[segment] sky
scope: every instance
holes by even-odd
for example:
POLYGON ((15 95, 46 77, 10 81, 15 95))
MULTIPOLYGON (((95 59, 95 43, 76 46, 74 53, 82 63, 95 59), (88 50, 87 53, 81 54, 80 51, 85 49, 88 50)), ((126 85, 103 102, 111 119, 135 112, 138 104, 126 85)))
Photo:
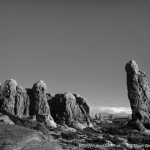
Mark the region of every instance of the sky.
POLYGON ((3 83, 8 79, 15 79, 18 84, 26 88, 31 88, 33 84, 39 80, 43 80, 46 84, 48 88, 48 92, 52 94, 61 93, 68 91, 79 94, 87 99, 89 105, 96 108, 116 108, 130 109, 130 104, 127 95, 125 64, 130 60, 135 60, 139 66, 147 75, 148 81, 150 81, 150 58, 150 1, 146 0, 124 0, 75 0, 77 1, 63 0, 50 1, 48 0, 27 0, 23 1, 17 0, 1 0, 0 5, 0 82, 3 83))

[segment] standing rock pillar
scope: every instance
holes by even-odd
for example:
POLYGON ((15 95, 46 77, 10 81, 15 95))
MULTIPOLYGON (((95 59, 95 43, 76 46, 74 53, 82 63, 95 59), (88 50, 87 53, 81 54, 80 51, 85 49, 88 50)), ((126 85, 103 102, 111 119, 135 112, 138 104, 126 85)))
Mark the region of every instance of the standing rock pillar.
POLYGON ((36 115, 36 119, 39 120, 41 120, 41 122, 50 127, 54 127, 55 129, 56 125, 56 124, 53 119, 50 112, 50 108, 47 101, 47 95, 46 97, 47 88, 46 84, 41 80, 37 82, 33 85, 32 89, 33 97, 32 101, 34 114, 36 115))
POLYGON ((127 75, 127 84, 128 96, 130 103, 132 111, 132 125, 144 133, 150 133, 150 130, 147 130, 146 127, 150 127, 150 89, 145 73, 140 70, 139 70, 138 66, 134 60, 130 60, 126 65, 125 68, 127 75))

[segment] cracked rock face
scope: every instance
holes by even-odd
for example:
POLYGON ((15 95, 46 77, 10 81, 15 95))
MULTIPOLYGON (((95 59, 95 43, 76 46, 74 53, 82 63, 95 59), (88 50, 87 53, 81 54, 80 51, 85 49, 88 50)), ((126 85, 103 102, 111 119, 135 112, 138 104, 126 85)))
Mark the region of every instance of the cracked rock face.
POLYGON ((43 83, 45 82, 41 80, 37 82, 33 85, 32 90, 32 98, 34 98, 30 100, 34 101, 31 103, 33 104, 32 108, 34 108, 31 110, 35 111, 32 113, 37 116, 36 117, 37 121, 44 123, 46 126, 54 128, 58 127, 56 125, 56 124, 53 119, 50 112, 50 108, 47 101, 47 97, 46 93, 47 91, 47 87, 45 83, 43 83))
POLYGON ((126 65, 125 68, 127 75, 127 84, 128 96, 130 103, 132 111, 132 120, 133 122, 139 130, 145 130, 145 126, 149 126, 150 128, 150 89, 149 84, 146 77, 145 73, 140 70, 139 70, 138 66, 134 60, 130 60, 126 65))
POLYGON ((5 83, 0 86, 0 102, 1 108, 7 111, 12 114, 16 114, 14 113, 15 99, 16 92, 17 82, 15 80, 11 79, 12 80, 6 80, 5 83))
POLYGON ((5 83, 0 86, 0 109, 2 109, 10 113, 19 117, 24 117, 22 116, 27 117, 29 114, 29 99, 27 94, 26 93, 25 89, 24 89, 20 86, 18 86, 17 82, 13 79, 9 80, 6 80, 5 83))
POLYGON ((49 104, 51 108, 51 113, 55 121, 59 124, 66 124, 74 128, 77 126, 79 126, 79 128, 83 128, 82 129, 88 126, 92 127, 91 119, 89 115, 89 107, 87 104, 86 100, 78 95, 74 95, 69 92, 67 92, 63 94, 56 94, 49 102, 49 104))
POLYGON ((50 109, 48 104, 46 95, 47 89, 47 87, 45 83, 41 80, 37 82, 33 85, 32 89, 33 95, 33 99, 35 106, 34 104, 34 109, 36 114, 50 114, 50 109))

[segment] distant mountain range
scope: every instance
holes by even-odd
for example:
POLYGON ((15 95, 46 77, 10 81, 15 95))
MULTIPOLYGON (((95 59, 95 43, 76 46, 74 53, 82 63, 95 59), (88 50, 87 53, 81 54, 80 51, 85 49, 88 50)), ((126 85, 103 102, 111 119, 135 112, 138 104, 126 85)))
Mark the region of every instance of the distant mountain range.
POLYGON ((112 116, 116 118, 121 117, 126 117, 131 116, 132 113, 131 108, 127 107, 96 107, 92 106, 91 108, 91 112, 92 116, 99 113, 105 115, 111 115, 109 114, 114 115, 112 116))

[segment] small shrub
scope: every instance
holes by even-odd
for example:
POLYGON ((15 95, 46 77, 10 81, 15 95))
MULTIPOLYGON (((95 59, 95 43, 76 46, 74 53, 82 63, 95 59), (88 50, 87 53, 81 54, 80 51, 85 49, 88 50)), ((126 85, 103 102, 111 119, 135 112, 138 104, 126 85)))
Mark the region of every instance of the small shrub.
POLYGON ((139 135, 139 136, 131 134, 131 135, 128 136, 128 141, 133 144, 141 144, 143 140, 143 136, 139 135))
POLYGON ((69 140, 77 138, 77 133, 75 132, 65 132, 63 133, 62 131, 61 136, 64 140, 65 139, 69 140))
POLYGON ((129 135, 129 131, 128 130, 118 129, 117 134, 120 135, 129 135))
POLYGON ((49 129, 47 128, 43 125, 39 123, 37 123, 37 125, 33 128, 36 130, 38 130, 42 132, 43 134, 47 135, 49 133, 49 129))
POLYGON ((113 123, 118 124, 122 123, 118 120, 114 120, 113 123))
POLYGON ((107 133, 110 134, 114 135, 118 134, 118 129, 116 128, 112 128, 112 127, 108 129, 107 133))
POLYGON ((16 123, 16 125, 23 126, 23 123, 19 120, 17 120, 16 123))
POLYGON ((111 141, 112 143, 117 145, 121 143, 121 141, 117 135, 113 136, 108 135, 110 134, 105 134, 104 136, 105 140, 111 141))
POLYGON ((150 136, 147 136, 143 138, 142 143, 145 144, 150 144, 150 136))
POLYGON ((115 135, 112 142, 114 142, 112 143, 118 145, 121 144, 121 141, 117 135, 115 135))
POLYGON ((26 120, 22 122, 23 126, 31 129, 34 129, 37 123, 36 121, 32 121, 26 120))
POLYGON ((106 143, 106 141, 103 137, 103 139, 97 138, 93 138, 91 141, 91 143, 96 144, 101 144, 99 145, 104 144, 106 143))
POLYGON ((107 133, 108 131, 108 129, 107 128, 103 128, 100 130, 104 133, 107 133))

